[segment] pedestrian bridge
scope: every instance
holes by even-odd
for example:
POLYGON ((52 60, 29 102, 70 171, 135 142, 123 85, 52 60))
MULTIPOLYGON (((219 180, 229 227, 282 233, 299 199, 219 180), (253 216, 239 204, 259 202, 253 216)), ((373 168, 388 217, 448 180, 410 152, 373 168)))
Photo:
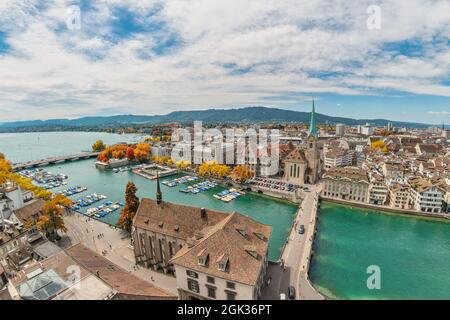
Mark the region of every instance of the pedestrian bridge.
POLYGON ((44 159, 28 161, 28 162, 14 164, 12 167, 13 171, 19 171, 21 170, 54 164, 66 162, 92 158, 98 156, 100 152, 84 152, 82 153, 67 155, 59 156, 46 158, 44 159))

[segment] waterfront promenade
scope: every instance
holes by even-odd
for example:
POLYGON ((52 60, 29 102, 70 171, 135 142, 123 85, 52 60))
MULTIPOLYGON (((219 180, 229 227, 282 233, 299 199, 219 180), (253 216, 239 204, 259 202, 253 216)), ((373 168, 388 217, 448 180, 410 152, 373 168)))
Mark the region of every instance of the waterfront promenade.
POLYGON ((42 166, 70 161, 74 161, 76 160, 93 158, 98 156, 100 152, 84 152, 82 153, 74 154, 70 155, 66 155, 46 158, 38 160, 33 160, 21 163, 14 164, 12 167, 13 171, 17 171, 29 168, 32 168, 42 166))

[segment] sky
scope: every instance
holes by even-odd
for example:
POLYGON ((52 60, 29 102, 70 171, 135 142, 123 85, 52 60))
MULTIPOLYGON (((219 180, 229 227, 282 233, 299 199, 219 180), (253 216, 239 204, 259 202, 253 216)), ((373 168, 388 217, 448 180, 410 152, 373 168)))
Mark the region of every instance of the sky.
POLYGON ((70 0, 0 0, 0 122, 31 119, 72 118, 95 115, 138 114, 164 114, 179 110, 263 106, 310 112, 312 95, 316 100, 316 112, 330 115, 357 118, 379 118, 435 124, 450 123, 450 1, 446 0, 276 0, 70 0))

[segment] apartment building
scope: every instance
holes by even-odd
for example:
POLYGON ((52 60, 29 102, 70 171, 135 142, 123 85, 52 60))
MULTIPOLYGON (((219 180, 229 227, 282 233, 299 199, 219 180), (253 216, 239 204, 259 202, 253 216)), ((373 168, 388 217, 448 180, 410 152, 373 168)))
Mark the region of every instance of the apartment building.
POLYGON ((389 185, 389 205, 391 208, 402 209, 410 209, 410 192, 409 187, 407 184, 403 184, 398 182, 395 182, 389 185))
POLYGON ((210 228, 205 229, 202 237, 190 239, 187 245, 180 250, 171 261, 174 264, 178 290, 180 299, 256 300, 260 298, 264 278, 268 264, 268 243, 273 227, 259 223, 248 217, 232 212, 227 218, 210 228))
POLYGON ((444 197, 445 191, 441 188, 433 184, 429 181, 421 178, 417 179, 413 179, 409 181, 410 187, 410 193, 412 205, 413 209, 423 212, 432 213, 441 213, 442 211, 444 197))
POLYGON ((327 170, 333 167, 342 167, 351 166, 352 164, 353 158, 353 154, 347 150, 338 149, 334 149, 329 151, 324 154, 324 165, 327 170))
POLYGON ((369 173, 370 180, 369 193, 369 203, 371 204, 380 205, 384 205, 387 203, 388 195, 389 192, 384 180, 383 176, 377 173, 371 173, 373 172, 369 173))
POLYGON ((369 195, 369 188, 370 182, 366 171, 362 169, 353 167, 347 167, 345 168, 333 168, 325 172, 322 179, 323 185, 322 196, 329 198, 364 203, 368 203, 369 195))

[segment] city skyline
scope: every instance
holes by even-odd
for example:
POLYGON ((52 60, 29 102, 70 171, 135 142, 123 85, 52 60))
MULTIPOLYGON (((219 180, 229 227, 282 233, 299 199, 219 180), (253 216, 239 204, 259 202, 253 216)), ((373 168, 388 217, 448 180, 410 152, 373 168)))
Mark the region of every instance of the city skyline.
POLYGON ((0 122, 10 121, 124 114, 165 114, 179 110, 260 106, 309 112, 311 96, 315 96, 319 113, 334 116, 416 122, 433 124, 450 123, 450 82, 449 15, 450 5, 445 1, 381 1, 378 5, 381 20, 379 28, 369 28, 367 24, 371 14, 369 0, 356 3, 317 1, 306 3, 283 1, 275 3, 256 1, 244 6, 240 1, 187 1, 49 1, 44 4, 31 0, 26 1, 5 1, 0 4, 0 74, 2 81, 0 88, 0 122))

